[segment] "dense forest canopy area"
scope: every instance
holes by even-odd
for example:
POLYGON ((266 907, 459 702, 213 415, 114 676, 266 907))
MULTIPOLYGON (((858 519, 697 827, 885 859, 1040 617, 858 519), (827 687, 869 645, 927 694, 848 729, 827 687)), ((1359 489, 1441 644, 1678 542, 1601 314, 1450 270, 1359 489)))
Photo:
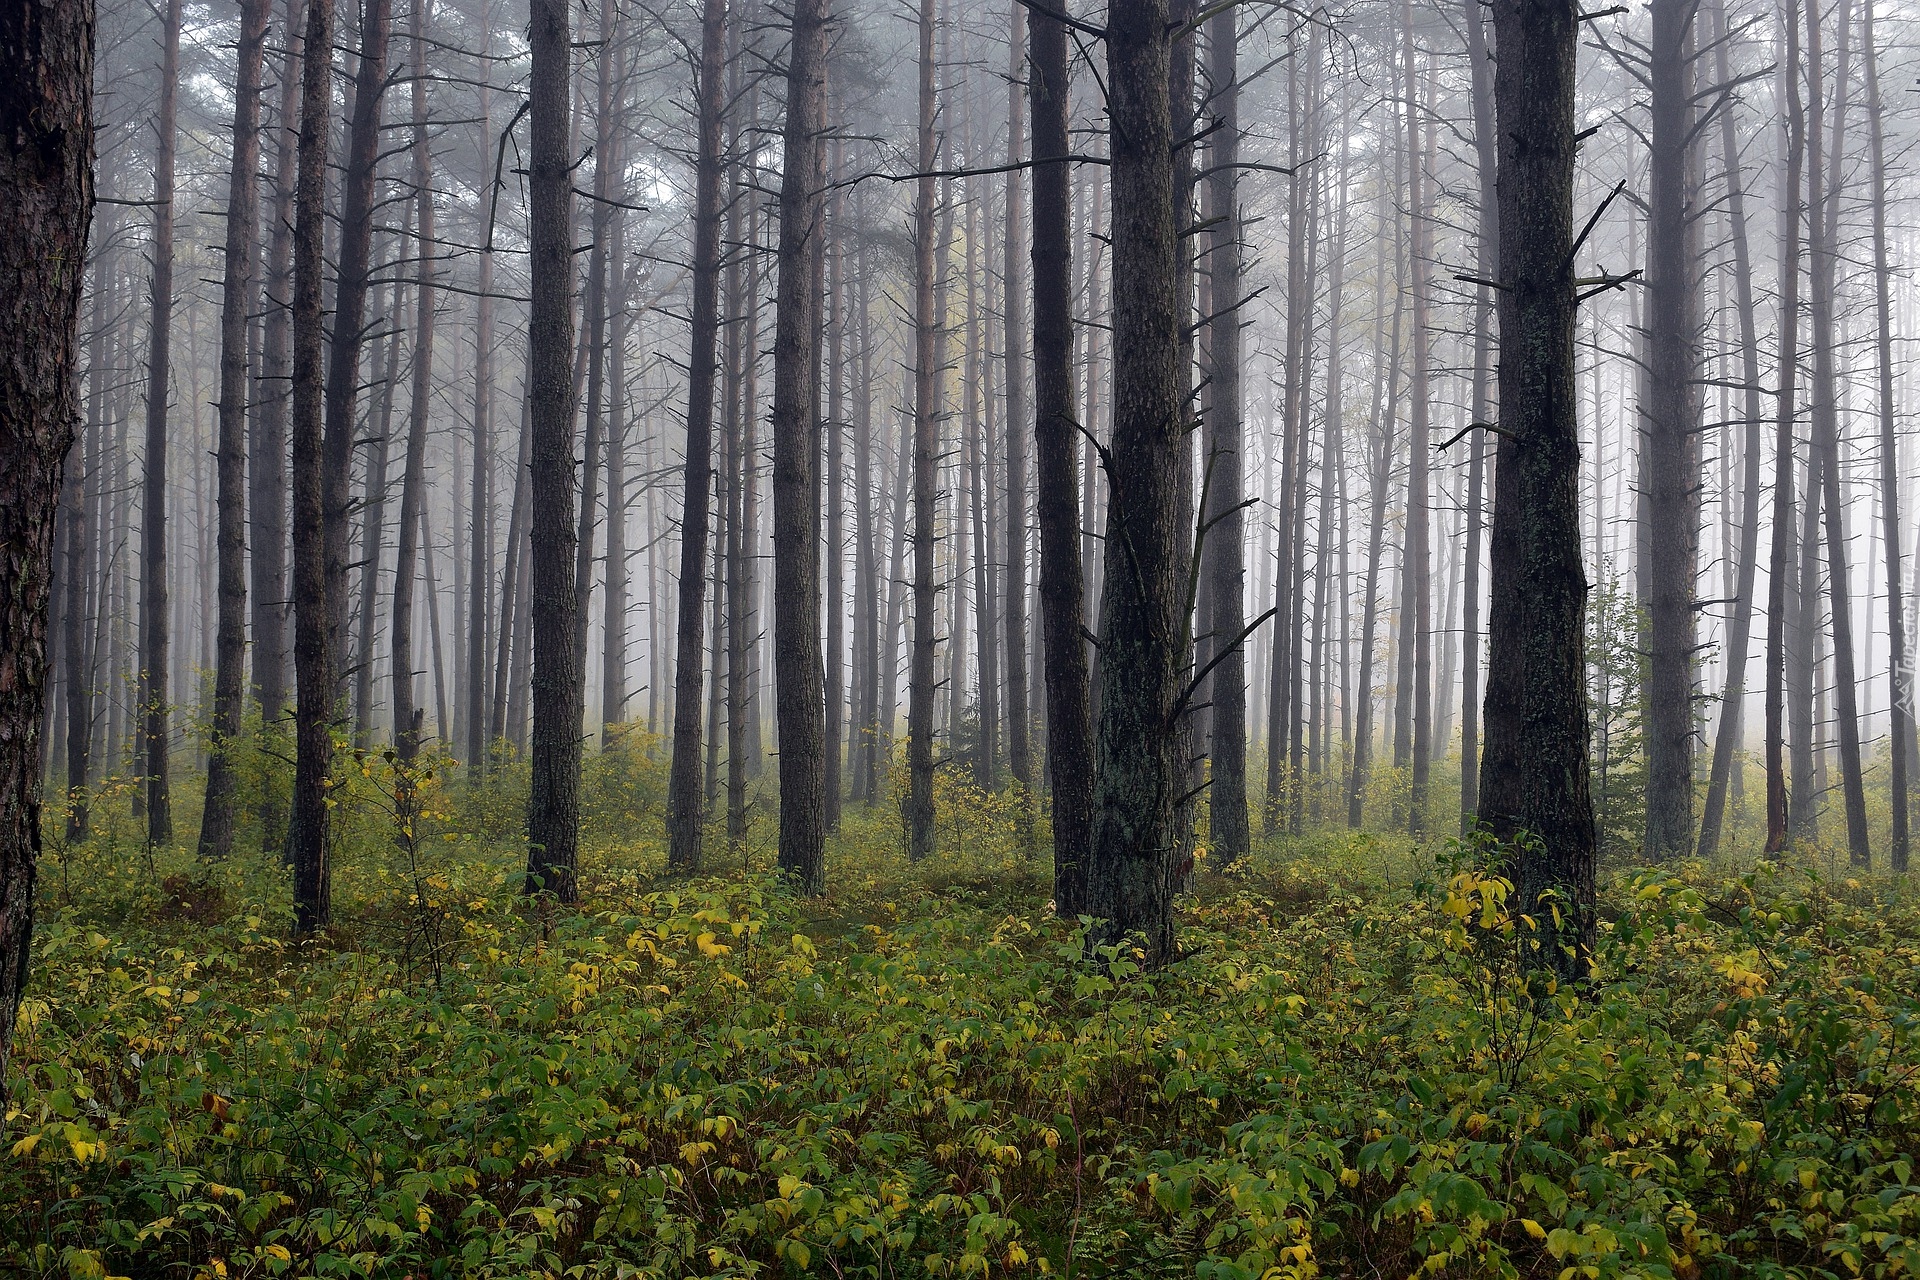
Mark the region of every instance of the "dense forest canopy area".
POLYGON ((1916 751, 1911 611, 1920 586, 1917 12, 1903 0, 1349 0, 0 0, 0 1188, 0 1273, 33 1277, 1205 1276, 1886 1278, 1920 1275, 1920 894, 1909 879, 1916 751))

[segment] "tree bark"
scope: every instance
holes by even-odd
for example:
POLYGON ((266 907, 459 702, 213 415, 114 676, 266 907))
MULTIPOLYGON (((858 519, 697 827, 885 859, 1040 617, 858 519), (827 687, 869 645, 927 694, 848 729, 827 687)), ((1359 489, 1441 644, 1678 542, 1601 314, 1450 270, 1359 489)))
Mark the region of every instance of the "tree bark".
POLYGON ((939 163, 934 52, 935 0, 919 0, 919 62, 918 177, 914 210, 915 282, 914 323, 914 411, 912 437, 912 573, 913 635, 909 677, 908 756, 909 782, 905 814, 908 855, 917 862, 933 852, 935 839, 933 727, 935 693, 936 607, 934 573, 938 454, 938 394, 945 347, 936 317, 936 171, 939 163))
MULTIPOLYGON (((392 678, 396 752, 404 763, 415 759, 422 739, 422 712, 416 709, 413 640, 415 582, 425 515, 425 449, 430 426, 435 305, 433 261, 437 245, 432 187, 433 176, 427 106, 427 18, 430 0, 414 0, 411 16, 413 167, 416 207, 416 320, 413 338, 409 432, 404 464, 392 616, 392 678)), ((446 734, 443 709, 436 721, 439 734, 446 734)), ((437 671, 439 644, 436 625, 433 640, 437 671)))
POLYGON ((145 815, 149 847, 171 843, 173 836, 170 801, 169 596, 167 542, 167 500, 168 412, 174 247, 176 124, 183 0, 168 0, 164 21, 154 160, 154 215, 142 500, 140 663, 139 687, 145 815))
MULTIPOLYGON (((1467 519, 1462 666, 1461 833, 1466 835, 1477 820, 1481 697, 1480 648, 1486 433, 1475 429, 1468 440, 1467 519)), ((1479 222, 1476 236, 1477 272, 1482 281, 1497 280, 1500 267, 1497 254, 1499 235, 1497 177, 1498 163, 1493 94, 1493 62, 1480 0, 1465 0, 1464 12, 1470 68, 1479 222)), ((1487 422, 1493 410, 1489 395, 1495 320, 1492 290, 1485 283, 1476 288, 1471 404, 1472 422, 1487 422)))
POLYGON ((1185 603, 1190 543, 1177 514, 1185 418, 1184 376, 1179 364, 1184 307, 1177 292, 1177 236, 1173 189, 1174 149, 1170 95, 1172 33, 1167 0, 1116 0, 1109 8, 1109 105, 1114 139, 1110 169, 1112 193, 1114 405, 1111 444, 1102 453, 1110 490, 1100 628, 1102 692, 1098 722, 1087 910, 1099 923, 1088 939, 1093 946, 1133 942, 1151 967, 1173 955, 1171 862, 1177 839, 1175 812, 1187 771, 1178 749, 1185 651, 1185 603))
POLYGON ((823 239, 821 190, 825 182, 821 138, 825 127, 827 0, 796 0, 793 8, 781 185, 772 425, 773 445, 774 624, 780 784, 778 866, 803 893, 820 894, 825 888, 824 841, 826 831, 824 690, 820 630, 820 512, 818 431, 815 267, 823 239))
POLYGON ((1091 841, 1093 744, 1081 559, 1072 346, 1069 82, 1066 24, 1047 10, 1037 8, 1031 13, 1029 78, 1033 124, 1033 236, 1032 240, 1035 488, 1040 545, 1040 602, 1046 694, 1047 768, 1053 796, 1054 892, 1057 913, 1070 920, 1087 909, 1087 861, 1091 841))
POLYGON ((231 752, 240 732, 245 685, 247 588, 246 573, 246 513, 248 329, 256 302, 259 138, 259 112, 265 40, 272 0, 244 0, 241 9, 222 301, 218 459, 218 647, 213 716, 199 851, 201 858, 225 858, 233 849, 236 778, 231 752))
POLYGON ((574 451, 572 195, 568 118, 570 70, 569 10, 565 0, 529 0, 531 58, 529 187, 532 303, 529 320, 531 579, 538 601, 532 605, 532 775, 528 806, 528 893, 549 893, 563 903, 576 902, 578 807, 583 707, 582 673, 578 659, 574 451))
POLYGON ((1572 206, 1578 6, 1569 0, 1495 0, 1493 13, 1499 57, 1494 78, 1499 131, 1500 311, 1499 399, 1502 408, 1490 548, 1489 664, 1480 804, 1480 819, 1513 853, 1517 908, 1532 914, 1543 959, 1564 982, 1585 979, 1594 942, 1594 821, 1589 789, 1589 733, 1583 655, 1585 582, 1578 501, 1579 457, 1575 370, 1572 206), (1557 896, 1553 913, 1536 907, 1548 892, 1557 896))
POLYGON ((1007 478, 1005 532, 1004 622, 1007 663, 1007 731, 1009 767, 1017 787, 1017 815, 1023 847, 1031 843, 1034 778, 1030 742, 1027 594, 1029 406, 1027 392, 1027 302, 1025 221, 1027 214, 1022 166, 1025 156, 1026 6, 1015 0, 1010 5, 1008 104, 1008 172, 1006 185, 1003 316, 1007 478))
POLYGON ((41 742, 55 522, 63 466, 78 424, 76 346, 93 192, 93 10, 90 4, 25 1, 0 8, 0 122, 0 189, 8 193, 0 226, 0 422, 0 546, 0 628, 8 638, 0 659, 0 1112, 4 1112, 7 1064, 30 963, 36 866, 41 844, 41 742))
POLYGON ((292 376, 292 485, 296 764, 289 825, 297 932, 306 936, 331 924, 328 791, 332 762, 331 717, 336 691, 325 543, 323 339, 322 303, 327 152, 330 135, 333 0, 310 0, 304 44, 293 251, 292 376))

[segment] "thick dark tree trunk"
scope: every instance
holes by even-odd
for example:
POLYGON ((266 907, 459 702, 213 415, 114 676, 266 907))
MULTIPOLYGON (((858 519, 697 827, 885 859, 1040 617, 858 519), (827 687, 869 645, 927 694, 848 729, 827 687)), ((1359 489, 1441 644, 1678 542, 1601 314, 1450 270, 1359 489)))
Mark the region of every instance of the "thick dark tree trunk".
POLYGON ((308 935, 331 924, 328 786, 332 763, 331 715, 336 694, 324 527, 323 260, 328 141, 331 129, 331 72, 334 19, 333 0, 310 0, 304 45, 293 252, 292 369, 292 485, 296 764, 289 827, 297 932, 308 935))
POLYGON ((578 792, 582 749, 583 686, 576 648, 577 617, 573 363, 572 162, 568 125, 570 66, 569 11, 565 0, 529 0, 531 65, 529 174, 531 302, 528 337, 531 528, 532 638, 532 773, 528 807, 528 892, 544 892, 568 904, 577 899, 578 792))
POLYGON ((202 858, 226 857, 233 849, 236 777, 231 751, 240 733, 245 687, 247 586, 246 575, 246 506, 248 359, 249 324, 256 303, 259 136, 259 112, 265 40, 272 0, 245 0, 241 8, 222 303, 218 464, 218 644, 214 704, 199 853, 202 858))
POLYGON ((1697 192, 1694 17, 1699 0, 1655 0, 1651 7, 1648 253, 1647 268, 1646 401, 1641 414, 1646 468, 1645 518, 1654 553, 1644 564, 1649 605, 1646 704, 1647 799, 1644 856, 1657 860, 1684 855, 1694 848, 1695 604, 1700 518, 1698 497, 1701 473, 1699 384, 1701 327, 1699 295, 1700 227, 1697 192))
POLYGON ((173 837, 170 801, 169 596, 167 541, 167 501, 168 413, 174 247, 176 122, 183 0, 168 0, 164 21, 154 164, 152 267, 141 520, 140 707, 145 819, 149 846, 170 843, 173 837))
MULTIPOLYGON (((396 750, 402 761, 413 761, 420 747, 422 713, 416 709, 413 641, 415 580, 424 525, 426 440, 430 427, 435 306, 433 263, 437 246, 427 105, 427 0, 414 0, 411 18, 413 166, 416 206, 416 319, 413 341, 409 432, 404 464, 392 618, 392 676, 396 750)), ((438 732, 445 734, 444 709, 437 718, 438 732)), ((433 644, 438 669, 439 640, 436 626, 433 644)))
POLYGON ((1100 630, 1102 693, 1097 730, 1093 817, 1086 910, 1100 922, 1089 941, 1101 945, 1136 939, 1151 966, 1173 956, 1171 860, 1176 846, 1176 806, 1187 774, 1176 729, 1181 710, 1190 537, 1178 518, 1185 416, 1184 371, 1179 367, 1184 307, 1177 291, 1178 240, 1172 185, 1174 154, 1169 90, 1172 36, 1167 0, 1116 0, 1109 8, 1109 102, 1115 141, 1111 162, 1114 307, 1113 441, 1102 457, 1110 489, 1100 630))
POLYGON ((918 177, 913 215, 915 255, 914 334, 914 411, 912 433, 912 554, 913 635, 909 677, 908 754, 909 783, 905 804, 906 844, 911 859, 924 859, 934 850, 935 834, 933 733, 936 649, 935 534, 939 460, 938 401, 944 355, 943 332, 936 316, 936 170, 938 163, 934 50, 935 0, 919 0, 919 70, 918 177))
POLYGON ((0 630, 8 637, 0 661, 0 1111, 4 1111, 7 1064, 31 955, 35 870, 41 842, 41 728, 48 665, 47 634, 55 521, 64 463, 78 422, 76 343, 93 194, 93 5, 23 0, 0 8, 0 134, 0 188, 7 196, 0 221, 0 422, 0 542, 0 630))
POLYGON ((1572 217, 1573 170, 1576 151, 1574 95, 1579 12, 1572 0, 1495 0, 1493 13, 1499 57, 1494 80, 1499 131, 1500 313, 1499 397, 1501 412, 1490 551, 1489 669, 1479 817, 1495 837, 1512 848, 1518 909, 1532 913, 1545 962, 1565 981, 1585 980, 1594 941, 1595 837, 1589 786, 1589 733, 1583 651, 1586 584, 1581 545, 1574 339, 1575 304, 1572 217), (1557 912, 1536 907, 1546 894, 1556 895, 1557 912))
POLYGON ((1038 7, 1031 14, 1029 82, 1033 120, 1033 351, 1035 386, 1036 505, 1040 542, 1040 601, 1046 693, 1047 767, 1052 790, 1056 908, 1068 920, 1087 910, 1087 861, 1091 840, 1093 743, 1081 558, 1072 346, 1069 84, 1066 24, 1038 7))
POLYGON ((825 888, 824 842, 826 830, 824 693, 820 627, 820 495, 817 386, 818 380, 816 265, 822 246, 823 145, 828 0, 797 0, 793 7, 780 204, 772 427, 773 443, 774 641, 780 788, 778 866, 805 893, 820 894, 825 888))

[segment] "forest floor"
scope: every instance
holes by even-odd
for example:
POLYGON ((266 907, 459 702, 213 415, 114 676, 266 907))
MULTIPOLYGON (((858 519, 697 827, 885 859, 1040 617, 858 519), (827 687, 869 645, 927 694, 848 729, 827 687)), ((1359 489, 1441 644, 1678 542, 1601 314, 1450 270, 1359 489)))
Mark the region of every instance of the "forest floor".
POLYGON ((1582 995, 1531 984, 1496 870, 1472 855, 1341 833, 1274 844, 1232 872, 1204 868, 1178 922, 1185 959, 1146 975, 1122 952, 1084 961, 1073 926, 1052 915, 1044 863, 1021 856, 1004 803, 948 788, 940 856, 912 867, 897 852, 897 814, 853 808, 829 852, 830 897, 796 902, 754 866, 680 882, 660 877, 658 836, 623 841, 616 820, 595 827, 578 912, 519 900, 510 843, 482 840, 472 807, 420 820, 418 849, 375 838, 380 810, 341 841, 332 934, 294 944, 278 859, 253 853, 213 867, 108 836, 46 857, 32 980, 12 1070, 0 1179, 0 1274, 42 1277, 1002 1276, 1667 1276, 1920 1275, 1920 893, 1892 880, 1773 865, 1615 870, 1605 882, 1596 983, 1582 995))

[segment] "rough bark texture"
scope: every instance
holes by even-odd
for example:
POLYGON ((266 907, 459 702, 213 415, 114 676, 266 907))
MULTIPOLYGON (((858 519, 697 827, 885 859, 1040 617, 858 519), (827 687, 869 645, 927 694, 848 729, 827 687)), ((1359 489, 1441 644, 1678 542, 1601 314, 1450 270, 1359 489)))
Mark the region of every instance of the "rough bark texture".
POLYGON ((245 0, 241 7, 221 320, 220 401, 218 408, 218 640, 213 715, 199 849, 201 858, 226 857, 233 848, 236 777, 230 751, 240 732, 245 687, 247 587, 245 555, 247 458, 248 329, 256 299, 259 135, 259 111, 266 32, 272 0, 245 0))
POLYGON ((1102 458, 1110 489, 1100 630, 1102 690, 1097 732, 1087 911, 1099 921, 1089 940, 1098 945, 1133 939, 1151 965, 1173 955, 1171 862, 1176 842, 1175 807, 1186 775, 1176 733, 1183 670, 1188 537, 1178 517, 1185 397, 1179 360, 1184 310, 1177 292, 1177 237, 1172 185, 1174 155, 1169 92, 1172 41, 1167 0, 1116 0, 1109 8, 1109 100, 1114 138, 1111 167, 1112 204, 1114 388, 1112 442, 1102 458))
POLYGON ((0 187, 7 195, 0 221, 0 423, 0 604, 0 629, 8 638, 0 653, 0 1113, 4 1113, 7 1063, 30 962, 36 865, 41 843, 41 727, 48 665, 47 635, 55 522, 63 465, 78 424, 76 342, 93 196, 93 6, 83 0, 21 0, 0 7, 0 164, 0 187))
POLYGON ((1072 350, 1069 130, 1069 86, 1066 26, 1049 12, 1036 7, 1031 14, 1029 79, 1033 120, 1033 350, 1035 385, 1036 507, 1040 541, 1040 601, 1046 693, 1047 763, 1053 797, 1056 910, 1069 920, 1086 909, 1086 865, 1091 836, 1092 728, 1081 557, 1072 350))
POLYGON ((576 900, 579 777, 581 768, 582 676, 575 649, 577 616, 573 364, 572 170, 567 113, 570 100, 569 11, 565 0, 529 0, 531 57, 530 120, 531 310, 529 320, 529 447, 532 547, 532 707, 531 782, 528 813, 528 891, 549 893, 565 904, 576 900))
POLYGON ((1797 0, 1788 0, 1782 21, 1786 50, 1779 74, 1787 109, 1782 124, 1785 175, 1779 189, 1780 318, 1774 451, 1775 456, 1766 638, 1765 753, 1767 784, 1767 830, 1765 850, 1773 854, 1787 847, 1790 803, 1785 758, 1785 691, 1788 640, 1787 611, 1796 545, 1794 531, 1794 409, 1798 362, 1799 275, 1800 271, 1799 195, 1804 147, 1804 116, 1799 77, 1799 6, 1797 0))
POLYGON ((1545 961, 1565 980, 1585 979, 1594 936, 1595 832, 1589 785, 1589 727, 1583 664, 1585 580, 1579 514, 1571 206, 1575 152, 1574 93, 1579 12, 1572 0, 1496 0, 1493 12, 1498 49, 1494 91, 1499 128, 1500 312, 1499 398, 1502 409, 1490 547, 1489 669, 1479 817, 1497 839, 1515 846, 1514 879, 1521 909, 1533 912, 1543 893, 1556 893, 1558 911, 1535 914, 1545 961))
POLYGON ((912 425, 912 645, 909 674, 908 743, 908 785, 904 814, 908 855, 918 861, 933 852, 935 835, 933 734, 936 627, 934 572, 938 452, 938 412, 942 337, 936 318, 936 170, 938 166, 934 56, 935 0, 919 0, 919 170, 913 216, 915 258, 914 297, 914 413, 912 425))
POLYGON ((780 793, 778 866, 801 891, 818 895, 825 887, 824 844, 826 830, 824 681, 820 631, 820 493, 817 391, 818 380, 816 265, 822 246, 823 133, 825 110, 827 0, 796 0, 793 10, 780 205, 772 425, 773 442, 774 646, 780 793))
MULTIPOLYGON (((1003 259, 1004 281, 1003 328, 1005 347, 1006 494, 1004 607, 1003 612, 1007 666, 1007 733, 1010 771, 1018 788, 1017 815, 1024 843, 1030 840, 1034 777, 1031 758, 1028 650, 1028 535, 1029 405, 1027 393, 1027 320, 1026 208, 1024 174, 1016 166, 1008 173, 1005 197, 1006 235, 1003 259)), ((1026 7, 1017 0, 1011 4, 1010 60, 1008 106, 1008 164, 1018 166, 1025 161, 1025 136, 1026 7)))
MULTIPOLYGON (((1462 667, 1461 831, 1464 836, 1477 820, 1481 699, 1480 647, 1486 439, 1482 430, 1470 434, 1467 488, 1467 526, 1462 667)), ((1478 276, 1484 281, 1496 280, 1499 269, 1497 250, 1499 233, 1497 179, 1498 163, 1493 94, 1493 62, 1480 0, 1467 0, 1463 6, 1470 68, 1479 221, 1476 242, 1478 276)), ((1476 291, 1471 421, 1486 422, 1492 410, 1489 397, 1495 321, 1492 290, 1483 283, 1476 291)))
POLYGON ((291 480, 292 490, 296 764, 289 825, 289 852, 293 866, 296 931, 307 935, 331 924, 328 787, 332 761, 331 714, 336 692, 324 531, 323 460, 324 417, 322 292, 327 156, 330 131, 333 0, 310 0, 304 46, 293 253, 291 480))

